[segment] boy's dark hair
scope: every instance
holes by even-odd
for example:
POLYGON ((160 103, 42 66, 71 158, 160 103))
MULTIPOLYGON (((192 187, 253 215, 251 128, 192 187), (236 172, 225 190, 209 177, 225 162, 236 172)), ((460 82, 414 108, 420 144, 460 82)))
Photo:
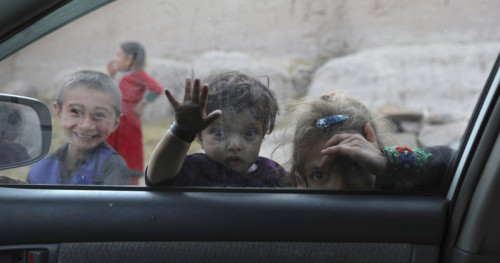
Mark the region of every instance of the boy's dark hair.
POLYGON ((118 118, 121 113, 121 101, 122 97, 121 92, 118 87, 116 83, 113 79, 107 75, 101 72, 88 70, 83 70, 74 73, 67 78, 63 83, 57 96, 56 102, 61 108, 64 101, 66 92, 71 89, 82 86, 89 89, 94 89, 109 95, 114 99, 115 103, 115 110, 118 118))
POLYGON ((241 112, 244 108, 249 108, 253 116, 258 119, 263 118, 263 132, 269 134, 273 131, 277 114, 279 113, 279 110, 275 94, 267 87, 255 78, 251 77, 239 72, 227 72, 215 74, 205 79, 204 83, 209 84, 209 89, 208 102, 206 110, 207 114, 217 110, 229 109, 236 113, 241 112))
POLYGON ((135 71, 143 69, 145 64, 146 56, 145 48, 139 42, 131 41, 129 42, 125 42, 120 45, 120 46, 124 53, 128 56, 132 56, 133 60, 133 62, 130 70, 135 71))

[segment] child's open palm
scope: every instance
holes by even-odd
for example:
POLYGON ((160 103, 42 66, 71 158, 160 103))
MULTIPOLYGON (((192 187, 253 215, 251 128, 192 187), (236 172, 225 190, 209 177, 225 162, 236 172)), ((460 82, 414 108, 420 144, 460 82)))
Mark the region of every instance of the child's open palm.
POLYGON ((219 110, 214 111, 206 116, 206 109, 208 97, 208 85, 204 84, 201 88, 200 79, 196 78, 193 85, 191 78, 186 78, 184 97, 182 102, 177 101, 169 90, 165 88, 165 95, 174 109, 175 113, 175 120, 178 126, 181 130, 195 134, 199 133, 209 125, 223 113, 219 110))

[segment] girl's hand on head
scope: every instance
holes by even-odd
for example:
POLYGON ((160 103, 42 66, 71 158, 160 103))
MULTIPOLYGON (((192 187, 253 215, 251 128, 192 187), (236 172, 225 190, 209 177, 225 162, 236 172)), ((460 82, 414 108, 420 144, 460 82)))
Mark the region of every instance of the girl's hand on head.
POLYGON ((208 98, 208 85, 204 84, 201 88, 200 79, 196 78, 193 85, 191 78, 186 78, 184 97, 182 103, 176 100, 168 89, 165 89, 165 95, 174 109, 176 122, 180 129, 186 131, 196 134, 202 131, 222 114, 221 110, 217 110, 206 116, 206 109, 208 98))
POLYGON ((324 149, 321 152, 324 156, 317 166, 324 167, 328 170, 338 156, 346 156, 348 157, 362 167, 365 172, 379 176, 384 174, 387 160, 383 155, 376 141, 376 136, 374 131, 368 122, 363 129, 367 135, 366 140, 361 134, 338 134, 329 139, 326 144, 324 149))

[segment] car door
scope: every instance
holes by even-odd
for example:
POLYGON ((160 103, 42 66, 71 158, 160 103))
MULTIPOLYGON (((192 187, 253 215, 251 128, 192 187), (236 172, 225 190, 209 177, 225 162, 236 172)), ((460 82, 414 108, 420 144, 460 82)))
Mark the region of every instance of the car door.
MULTIPOLYGON (((498 262, 500 255, 497 203, 499 146, 498 137, 500 65, 498 57, 477 101, 458 149, 456 159, 450 166, 446 184, 437 192, 368 191, 342 191, 287 188, 245 188, 159 187, 7 184, 0 185, 0 262, 291 262, 498 262)), ((6 58, 22 47, 80 15, 106 4, 102 1, 61 1, 41 17, 37 11, 33 17, 6 36, 1 48, 2 58, 6 58)), ((169 2, 167 6, 175 10, 175 5, 169 2)), ((3 170, 2 175, 10 175, 9 170, 3 170)))

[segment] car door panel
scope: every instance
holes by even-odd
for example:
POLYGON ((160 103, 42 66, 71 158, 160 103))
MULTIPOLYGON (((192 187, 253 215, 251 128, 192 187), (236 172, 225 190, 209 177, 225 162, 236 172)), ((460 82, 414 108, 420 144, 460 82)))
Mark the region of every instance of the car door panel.
POLYGON ((0 244, 22 243, 28 237, 37 243, 107 241, 290 241, 333 242, 396 242, 438 244, 442 241, 448 202, 440 197, 308 194, 302 193, 231 192, 187 191, 103 190, 74 190, 3 188, 1 194, 3 216, 0 220, 0 229, 6 231, 15 224, 17 231, 0 237, 0 244), (11 202, 17 200, 32 200, 29 202, 11 202))
POLYGON ((4 187, 0 194, 3 215, 0 219, 0 232, 8 234, 0 236, 0 244, 8 245, 60 244, 59 257, 68 257, 78 252, 87 255, 96 255, 95 250, 107 247, 106 251, 127 251, 134 255, 147 255, 162 258, 169 247, 182 251, 180 257, 204 253, 208 255, 214 251, 225 251, 228 259, 243 255, 253 262, 260 261, 266 253, 261 247, 271 247, 275 257, 288 255, 291 250, 308 260, 316 260, 312 255, 321 255, 325 260, 338 254, 349 260, 356 258, 348 252, 357 251, 360 257, 375 258, 383 256, 384 260, 415 257, 415 251, 425 251, 419 256, 434 254, 437 261, 439 247, 444 234, 448 203, 444 198, 432 196, 398 196, 356 195, 324 193, 307 193, 296 191, 275 192, 252 190, 226 190, 222 191, 170 189, 150 191, 140 189, 118 190, 109 189, 101 190, 31 189, 19 187, 4 187), (14 200, 31 200, 28 202, 11 202, 14 200), (101 241, 101 245, 93 244, 101 241))
POLYGON ((36 260, 30 262, 132 262, 423 262, 435 262, 440 249, 435 246, 417 245, 402 243, 336 243, 314 242, 86 242, 80 243, 22 245, 3 247, 0 254, 0 260, 8 257, 15 260, 5 262, 26 262, 32 254, 37 255, 36 260))

